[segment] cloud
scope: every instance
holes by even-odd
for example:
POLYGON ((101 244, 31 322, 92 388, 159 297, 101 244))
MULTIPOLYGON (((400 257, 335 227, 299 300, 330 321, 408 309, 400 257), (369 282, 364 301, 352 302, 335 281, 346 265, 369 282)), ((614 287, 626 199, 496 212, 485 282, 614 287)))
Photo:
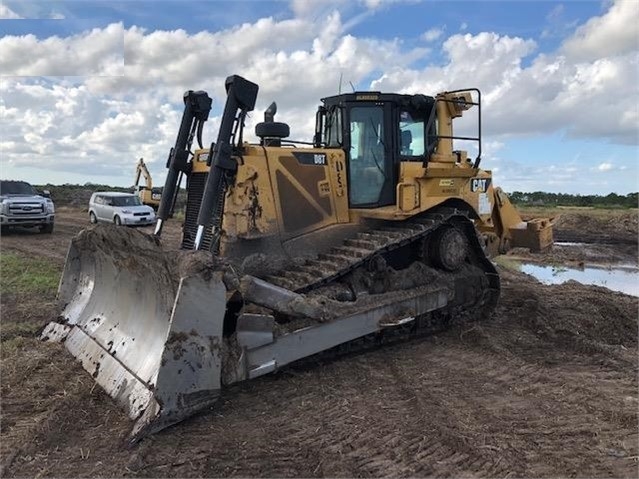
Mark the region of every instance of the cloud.
POLYGON ((565 8, 563 4, 558 4, 553 7, 546 16, 546 25, 543 30, 541 36, 542 39, 555 38, 563 38, 575 30, 578 23, 577 20, 568 21, 564 18, 565 8))
POLYGON ((345 34, 339 13, 333 11, 321 22, 297 18, 277 21, 270 17, 218 31, 190 34, 182 30, 166 31, 147 31, 138 27, 123 29, 120 23, 65 38, 39 39, 13 36, 10 43, 0 43, 3 63, 14 68, 14 73, 35 74, 41 62, 46 62, 48 73, 67 73, 61 66, 57 71, 52 65, 68 62, 60 56, 54 59, 53 43, 62 50, 77 53, 74 69, 99 73, 91 76, 66 78, 8 77, 0 86, 0 117, 3 124, 2 147, 3 163, 33 167, 42 165, 41 153, 55 152, 55 170, 87 174, 93 177, 121 172, 122 182, 129 181, 132 160, 144 156, 156 182, 162 180, 167 152, 174 142, 182 111, 181 98, 186 89, 206 89, 214 99, 214 110, 205 129, 204 140, 207 144, 214 140, 221 107, 225 101, 224 80, 229 74, 239 73, 260 85, 257 109, 247 120, 247 137, 251 139, 254 126, 262 117, 261 111, 273 100, 277 100, 279 108, 278 120, 290 123, 293 138, 310 141, 314 127, 315 110, 321 97, 337 93, 340 77, 362 89, 369 85, 364 81, 383 64, 402 68, 425 54, 425 48, 405 49, 400 41, 367 39, 345 34), (124 38, 120 64, 112 60, 109 68, 99 66, 109 56, 100 52, 112 52, 117 32, 124 38), (18 58, 29 49, 39 53, 31 62, 18 68, 18 58), (120 76, 101 74, 115 69, 120 76))
POLYGON ((348 3, 348 0, 290 0, 290 7, 296 17, 300 18, 320 16, 323 12, 325 14, 332 10, 338 9, 344 6, 348 3))
POLYGON ((430 29, 423 33, 420 37, 423 40, 427 42, 431 42, 436 40, 440 38, 444 32, 444 28, 435 27, 430 29))
MULTIPOLYGON (((576 40, 590 46, 589 36, 601 33, 584 27, 595 24, 606 30, 613 8, 583 25, 555 52, 539 53, 535 40, 491 32, 457 33, 446 38, 432 29, 429 35, 442 41, 442 63, 421 66, 429 48, 408 46, 400 39, 367 38, 348 33, 349 18, 344 21, 341 2, 328 2, 333 6, 319 19, 314 16, 327 2, 299 2, 290 4, 299 13, 289 19, 264 18, 225 29, 192 33, 181 30, 150 30, 118 23, 66 37, 7 36, 0 39, 0 71, 22 76, 4 77, 0 85, 1 152, 3 165, 50 168, 51 174, 79 173, 98 183, 100 176, 118 177, 121 185, 132 181, 135 161, 144 156, 157 184, 163 181, 166 156, 175 139, 183 107, 181 100, 184 90, 207 90, 214 100, 213 111, 203 133, 206 145, 214 139, 225 95, 224 78, 236 72, 260 85, 257 108, 247 119, 246 138, 254 138, 252 131, 270 101, 278 101, 278 120, 291 124, 291 138, 309 141, 313 134, 315 112, 321 98, 337 93, 341 76, 343 86, 351 82, 356 89, 434 94, 441 91, 478 85, 483 95, 483 166, 498 171, 505 188, 526 189, 526 175, 540 176, 536 166, 502 161, 500 155, 511 137, 564 133, 568 136, 621 144, 636 144, 639 115, 634 99, 639 98, 637 53, 618 46, 610 55, 572 54, 569 47, 576 40), (56 77, 36 75, 70 75, 82 73, 86 76, 56 77)), ((562 170, 551 181, 566 181, 576 173, 562 170)), ((386 3, 369 4, 370 8, 382 8, 386 3)))
POLYGON ((275 95, 281 98, 281 104, 293 107, 317 102, 320 97, 336 91, 340 76, 356 85, 363 79, 384 64, 390 66, 404 66, 425 55, 427 50, 422 47, 404 51, 399 40, 384 41, 355 37, 344 33, 339 13, 333 12, 321 24, 305 19, 295 19, 276 21, 272 18, 265 18, 251 24, 245 24, 223 31, 189 34, 183 30, 147 32, 135 26, 125 31, 124 69, 122 77, 94 77, 87 80, 87 86, 97 94, 121 95, 151 88, 157 93, 173 99, 185 89, 205 89, 224 99, 224 80, 230 73, 239 72, 260 84, 260 97, 275 95))
POLYGON ((448 63, 441 66, 429 65, 421 69, 389 69, 378 78, 372 82, 372 88, 387 91, 398 91, 402 93, 423 93, 434 94, 440 91, 469 87, 469 82, 472 77, 472 84, 480 87, 485 94, 484 101, 491 102, 490 95, 494 96, 498 93, 497 89, 504 84, 509 85, 521 69, 521 60, 536 49, 535 41, 483 32, 477 35, 465 34, 457 34, 450 37, 445 41, 442 48, 448 63))
MULTIPOLYGON (((37 3, 29 2, 22 0, 19 4, 19 14, 9 6, 7 0, 2 0, 0 7, 0 19, 64 19, 65 15, 59 12, 50 10, 47 8, 46 3, 38 5, 37 3)), ((19 3, 12 1, 11 3, 19 3)))
POLYGON ((565 8, 563 4, 559 4, 555 6, 551 9, 551 11, 546 15, 546 20, 552 22, 558 21, 562 16, 564 12, 565 8))
MULTIPOLYGON (((599 164, 599 165, 592 169, 593 171, 604 172, 618 172, 625 171, 629 169, 627 165, 620 165, 613 161, 608 160, 599 164)), ((636 165, 635 167, 635 173, 636 171, 636 165)))
POLYGON ((96 28, 90 31, 64 38, 54 36, 42 40, 31 34, 19 36, 7 35, 0 38, 0 70, 3 76, 68 76, 91 75, 121 75, 124 62, 124 32, 123 27, 120 23, 110 25, 105 28, 96 28))
MULTIPOLYGON (((430 65, 421 69, 407 68, 388 69, 372 82, 373 89, 411 93, 422 92, 435 93, 439 91, 476 86, 481 89, 485 115, 485 133, 489 135, 539 135, 564 131, 572 138, 597 138, 620 144, 637 144, 637 123, 639 116, 636 100, 639 96, 639 56, 635 52, 616 47, 617 54, 598 57, 585 61, 583 55, 571 56, 563 46, 555 53, 533 55, 538 45, 532 40, 483 32, 478 34, 457 34, 450 37, 443 43, 443 52, 446 59, 444 65, 430 65)), ((584 36, 584 29, 578 29, 574 36, 567 39, 564 45, 574 45, 577 40, 590 45, 590 39, 584 36)), ((618 18, 608 12, 602 16, 590 20, 586 25, 598 25, 606 30, 604 19, 618 18)), ((633 18, 626 18, 624 29, 636 31, 633 18)), ((600 32, 592 33, 603 42, 600 32)))
POLYGON ((359 0, 355 1, 349 0, 290 0, 289 5, 291 10, 297 18, 319 18, 327 15, 332 11, 339 11, 340 13, 349 12, 358 12, 356 16, 364 15, 378 11, 393 4, 402 3, 416 3, 421 0, 359 0))
POLYGON ((19 19, 23 18, 23 17, 19 15, 12 10, 7 6, 3 4, 0 4, 0 19, 19 19))
POLYGON ((639 24, 639 2, 632 0, 616 0, 605 14, 599 17, 594 17, 576 30, 575 34, 564 43, 562 47, 563 53, 578 61, 589 61, 611 55, 615 56, 633 52, 636 54, 639 43, 639 36, 637 28, 639 24))
POLYGON ((359 0, 369 9, 374 10, 397 3, 414 3, 420 0, 359 0))

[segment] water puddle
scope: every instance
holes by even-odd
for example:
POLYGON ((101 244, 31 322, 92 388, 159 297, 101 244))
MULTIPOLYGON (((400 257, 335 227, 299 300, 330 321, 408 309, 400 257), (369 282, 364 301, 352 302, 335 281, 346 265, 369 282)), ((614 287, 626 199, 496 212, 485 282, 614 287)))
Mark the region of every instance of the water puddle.
POLYGON ((589 244, 588 243, 578 242, 567 242, 555 241, 552 246, 565 247, 580 247, 589 246, 589 244))
POLYGON ((625 265, 621 264, 608 267, 585 266, 581 268, 574 268, 562 266, 549 266, 523 262, 517 262, 519 270, 533 276, 541 282, 545 284, 560 284, 570 280, 573 280, 583 284, 602 286, 612 290, 639 297, 639 268, 634 265, 625 265))

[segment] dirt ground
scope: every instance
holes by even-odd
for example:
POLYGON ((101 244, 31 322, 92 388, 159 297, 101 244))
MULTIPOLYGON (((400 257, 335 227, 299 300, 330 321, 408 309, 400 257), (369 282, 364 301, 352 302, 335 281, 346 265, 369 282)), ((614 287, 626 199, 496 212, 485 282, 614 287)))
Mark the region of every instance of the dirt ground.
MULTIPOLYGON (((639 469, 637 329, 639 298, 573 282, 548 287, 521 273, 502 269, 502 299, 490 321, 456 326, 447 332, 329 361, 309 363, 228 388, 214 408, 146 439, 132 448, 126 448, 123 441, 132 425, 117 406, 59 344, 41 343, 31 331, 56 317, 55 298, 2 296, 1 443, 2 476, 11 477, 224 477, 235 476, 288 477, 452 476, 457 477, 636 477, 639 469)), ((582 231, 578 239, 589 246, 561 247, 538 257, 540 262, 603 261, 637 264, 637 212, 631 212, 608 218, 580 220, 565 213, 557 226, 557 237, 566 241, 563 231, 582 231), (618 224, 629 225, 622 241, 615 242, 618 232, 618 224)), ((60 209, 54 235, 18 233, 2 236, 1 250, 50 258, 62 266, 70 237, 87 224, 84 211, 60 209)), ((180 228, 168 223, 164 241, 177 244, 180 228)))

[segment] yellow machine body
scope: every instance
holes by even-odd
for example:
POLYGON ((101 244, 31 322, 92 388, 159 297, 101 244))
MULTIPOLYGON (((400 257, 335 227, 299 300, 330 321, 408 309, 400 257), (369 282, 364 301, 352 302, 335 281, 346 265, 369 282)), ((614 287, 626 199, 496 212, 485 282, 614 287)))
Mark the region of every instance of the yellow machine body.
POLYGON ((141 201, 145 205, 151 206, 155 209, 158 209, 161 199, 161 188, 153 188, 152 177, 143 159, 141 157, 136 165, 136 172, 135 176, 134 189, 138 195, 141 201), (144 178, 145 184, 140 186, 141 177, 144 178))
MULTIPOLYGON (((533 251, 542 251, 552 246, 552 219, 542 218, 525 222, 501 189, 494 186, 491 172, 474 167, 464 151, 453 151, 452 120, 472 106, 470 92, 461 95, 465 103, 446 101, 450 94, 440 93, 437 97, 437 129, 440 136, 430 162, 426 165, 420 161, 400 161, 394 204, 371 208, 354 208, 349 206, 348 158, 342 148, 300 148, 292 146, 267 146, 244 143, 234 182, 228 189, 224 206, 222 230, 222 243, 271 237, 282 243, 314 234, 319 235, 337 225, 360 224, 362 220, 403 221, 443 205, 465 210, 485 239, 488 255, 494 256, 515 247, 526 247, 533 251)), ((192 183, 203 183, 209 170, 207 164, 209 149, 195 151, 192 166, 192 183)), ((374 165, 360 172, 363 176, 376 173, 374 165)))

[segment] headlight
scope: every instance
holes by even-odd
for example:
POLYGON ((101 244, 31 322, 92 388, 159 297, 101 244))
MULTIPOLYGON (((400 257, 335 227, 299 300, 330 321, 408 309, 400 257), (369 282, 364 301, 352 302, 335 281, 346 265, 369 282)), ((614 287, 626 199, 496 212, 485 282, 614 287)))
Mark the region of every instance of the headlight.
POLYGON ((0 212, 3 214, 7 214, 9 209, 9 203, 4 201, 0 202, 0 212))
POLYGON ((47 213, 52 214, 55 212, 55 209, 53 201, 49 200, 47 200, 46 205, 47 209, 47 213))
POLYGON ((131 210, 127 209, 123 209, 122 212, 124 214, 131 214, 132 212, 131 210))

